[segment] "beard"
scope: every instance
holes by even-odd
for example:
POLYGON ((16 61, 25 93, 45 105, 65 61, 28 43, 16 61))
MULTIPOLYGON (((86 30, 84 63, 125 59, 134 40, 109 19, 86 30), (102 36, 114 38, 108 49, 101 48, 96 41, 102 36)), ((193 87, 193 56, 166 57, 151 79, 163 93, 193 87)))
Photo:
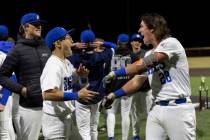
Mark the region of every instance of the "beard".
POLYGON ((65 57, 68 57, 72 55, 72 50, 69 50, 66 54, 65 52, 65 57))

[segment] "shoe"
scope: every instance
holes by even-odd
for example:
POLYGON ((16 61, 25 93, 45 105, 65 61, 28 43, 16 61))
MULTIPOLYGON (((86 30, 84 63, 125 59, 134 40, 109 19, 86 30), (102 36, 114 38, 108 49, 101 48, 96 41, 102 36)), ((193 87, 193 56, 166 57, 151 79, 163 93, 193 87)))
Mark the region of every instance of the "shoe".
POLYGON ((133 140, 140 140, 140 137, 137 135, 133 137, 133 140))
POLYGON ((114 137, 108 137, 108 140, 114 140, 114 137))
POLYGON ((104 125, 100 127, 99 126, 98 131, 101 133, 105 133, 107 130, 106 125, 104 125))

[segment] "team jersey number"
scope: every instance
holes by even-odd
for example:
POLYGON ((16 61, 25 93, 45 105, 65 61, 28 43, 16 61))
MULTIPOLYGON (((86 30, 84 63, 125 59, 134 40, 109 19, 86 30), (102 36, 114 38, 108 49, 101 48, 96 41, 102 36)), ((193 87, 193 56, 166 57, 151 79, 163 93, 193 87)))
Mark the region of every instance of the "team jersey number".
POLYGON ((167 82, 171 82, 172 80, 169 72, 168 71, 164 71, 161 73, 159 73, 160 80, 161 84, 165 84, 167 82))
POLYGON ((64 91, 66 91, 72 89, 72 77, 64 77, 64 91))
POLYGON ((119 69, 123 67, 126 67, 128 65, 126 64, 131 64, 131 58, 127 56, 119 57, 121 56, 115 56, 112 58, 111 65, 111 70, 115 70, 119 69))

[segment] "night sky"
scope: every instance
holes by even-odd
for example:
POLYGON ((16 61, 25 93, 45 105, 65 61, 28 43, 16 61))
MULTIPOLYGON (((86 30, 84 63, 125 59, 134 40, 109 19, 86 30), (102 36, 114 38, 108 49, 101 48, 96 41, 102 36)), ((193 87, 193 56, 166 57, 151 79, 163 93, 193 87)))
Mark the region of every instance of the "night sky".
POLYGON ((145 1, 141 0, 94 0, 95 2, 88 0, 1 0, 0 17, 0 24, 4 24, 9 27, 10 35, 15 38, 18 30, 21 16, 29 12, 35 12, 39 14, 41 18, 48 22, 43 29, 43 37, 48 30, 56 26, 62 26, 67 29, 74 28, 77 30, 73 36, 74 41, 79 41, 79 35, 81 31, 89 27, 93 29, 97 37, 101 37, 108 41, 112 41, 115 42, 119 33, 126 33, 131 34, 137 32, 139 27, 139 19, 142 14, 149 12, 155 12, 164 16, 168 22, 169 26, 172 31, 172 35, 180 40, 184 47, 201 47, 210 46, 210 13, 207 2, 197 1, 198 2, 183 1, 185 0, 175 1, 149 0, 145 1))

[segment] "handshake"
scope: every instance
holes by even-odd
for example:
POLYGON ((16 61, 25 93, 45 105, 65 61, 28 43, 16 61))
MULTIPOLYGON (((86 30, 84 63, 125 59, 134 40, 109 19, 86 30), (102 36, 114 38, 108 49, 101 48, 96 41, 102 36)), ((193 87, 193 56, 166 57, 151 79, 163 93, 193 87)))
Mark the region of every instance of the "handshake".
POLYGON ((105 96, 101 102, 100 106, 99 107, 99 111, 101 112, 103 108, 108 109, 112 108, 111 107, 111 104, 114 102, 115 98, 114 92, 113 94, 110 90, 112 89, 111 86, 112 88, 112 84, 116 78, 115 74, 113 71, 111 72, 106 76, 103 78, 102 82, 104 90, 107 95, 105 96))

